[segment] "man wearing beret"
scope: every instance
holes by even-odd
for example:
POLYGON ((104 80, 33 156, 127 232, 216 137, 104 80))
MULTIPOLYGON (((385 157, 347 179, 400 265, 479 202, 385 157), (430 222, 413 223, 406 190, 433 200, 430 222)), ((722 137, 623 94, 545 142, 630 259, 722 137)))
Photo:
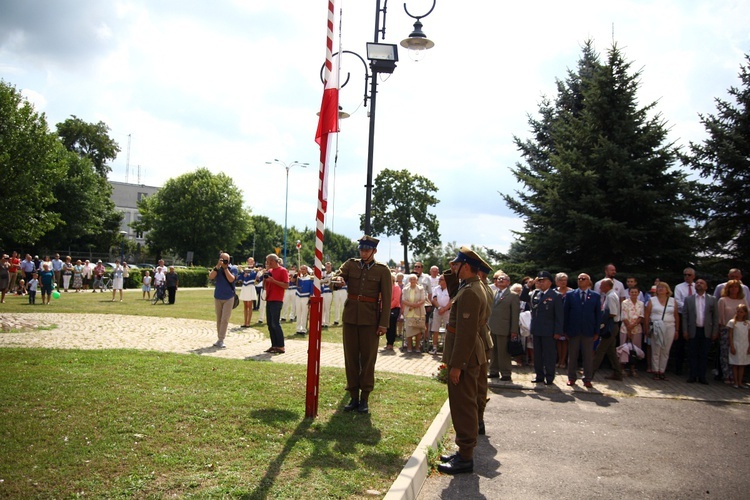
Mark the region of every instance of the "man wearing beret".
POLYGON ((374 386, 374 371, 380 336, 385 334, 389 324, 392 287, 391 274, 387 266, 374 260, 379 240, 365 234, 359 241, 360 259, 348 259, 337 272, 332 281, 334 288, 338 288, 346 284, 348 291, 343 313, 343 342, 347 383, 346 389, 351 395, 350 402, 344 407, 344 411, 356 410, 361 413, 369 413, 368 397, 374 386))
POLYGON ((483 327, 489 314, 486 293, 477 275, 482 260, 475 253, 463 246, 452 263, 452 271, 461 282, 452 304, 449 322, 446 330, 443 361, 449 368, 448 392, 451 415, 456 436, 455 441, 458 447, 458 453, 448 456, 442 456, 438 470, 443 473, 452 474, 473 472, 473 455, 478 433, 478 381, 480 377, 486 377, 486 373, 480 373, 480 368, 487 363, 485 346, 481 337, 483 327))
POLYGON ((530 332, 533 337, 535 377, 531 383, 544 383, 552 386, 555 377, 556 359, 556 352, 555 337, 563 335, 564 323, 564 308, 562 296, 550 287, 553 280, 551 273, 542 270, 537 276, 537 288, 531 296, 531 319, 530 332))

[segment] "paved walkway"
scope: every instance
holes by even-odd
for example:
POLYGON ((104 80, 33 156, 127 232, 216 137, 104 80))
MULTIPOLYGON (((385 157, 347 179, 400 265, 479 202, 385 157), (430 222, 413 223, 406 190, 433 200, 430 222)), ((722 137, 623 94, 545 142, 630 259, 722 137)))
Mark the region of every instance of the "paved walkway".
MULTIPOLYGON (((231 324, 224 350, 211 346, 216 339, 215 323, 211 321, 164 318, 155 320, 138 316, 81 314, 23 313, 19 314, 4 314, 0 316, 45 325, 57 325, 52 329, 40 329, 0 334, 0 347, 32 347, 70 349, 98 349, 115 348, 144 349, 167 352, 213 356, 221 358, 255 359, 288 364, 307 364, 308 339, 286 339, 286 354, 273 355, 263 352, 270 346, 265 328, 258 330, 253 328, 243 329, 231 324)), ((534 385, 530 383, 533 374, 529 368, 515 368, 514 383, 490 381, 492 387, 513 390, 556 391, 622 396, 750 403, 750 390, 738 390, 720 382, 713 382, 709 385, 687 384, 683 377, 671 376, 669 381, 655 381, 641 371, 638 378, 627 377, 623 382, 605 381, 600 373, 595 376, 593 389, 585 389, 580 382, 573 390, 565 385, 566 376, 560 371, 553 386, 534 385)), ((436 372, 440 362, 439 357, 426 354, 405 354, 397 350, 379 354, 375 370, 431 377, 436 372)), ((341 343, 322 343, 321 367, 343 367, 343 348, 341 343)))

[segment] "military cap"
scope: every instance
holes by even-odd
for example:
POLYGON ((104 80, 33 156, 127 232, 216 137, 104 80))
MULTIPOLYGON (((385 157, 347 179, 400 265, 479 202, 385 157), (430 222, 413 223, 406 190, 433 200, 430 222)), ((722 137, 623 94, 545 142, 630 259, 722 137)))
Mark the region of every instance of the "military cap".
POLYGON ((547 279, 551 281, 554 281, 553 276, 547 271, 540 271, 537 275, 537 279, 547 279))
POLYGON ((358 249, 376 249, 379 242, 379 240, 368 235, 363 235, 359 240, 358 249))
POLYGON ((492 270, 490 266, 482 257, 477 254, 477 256, 482 264, 479 266, 479 271, 480 271, 488 275, 492 273, 492 270))
POLYGON ((466 246, 462 246, 458 252, 457 257, 451 262, 455 263, 459 263, 464 262, 470 265, 481 269, 483 266, 483 262, 481 258, 472 250, 466 246))

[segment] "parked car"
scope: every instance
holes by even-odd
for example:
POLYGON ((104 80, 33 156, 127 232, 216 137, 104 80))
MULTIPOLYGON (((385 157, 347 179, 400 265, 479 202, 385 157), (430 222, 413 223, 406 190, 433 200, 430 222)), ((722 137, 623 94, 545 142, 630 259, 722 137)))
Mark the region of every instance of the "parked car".
POLYGON ((139 269, 151 270, 155 269, 155 266, 153 264, 143 263, 138 263, 137 265, 139 269))

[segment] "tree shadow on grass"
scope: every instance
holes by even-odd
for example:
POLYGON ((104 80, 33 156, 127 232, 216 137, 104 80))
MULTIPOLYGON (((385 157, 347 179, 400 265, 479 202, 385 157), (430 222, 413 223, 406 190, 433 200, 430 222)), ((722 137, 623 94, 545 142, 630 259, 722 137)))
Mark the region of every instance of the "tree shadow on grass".
MULTIPOLYGON (((353 412, 342 412, 343 404, 350 398, 347 394, 340 402, 339 409, 325 422, 308 418, 302 419, 286 440, 283 448, 269 464, 265 474, 253 491, 242 498, 265 498, 272 489, 289 455, 297 445, 312 446, 312 450, 299 466, 301 478, 309 477, 314 471, 325 470, 363 470, 380 475, 387 475, 398 471, 403 466, 404 460, 400 453, 393 451, 383 451, 376 449, 382 438, 380 430, 374 426, 370 415, 353 412)), ((269 408, 252 412, 251 417, 262 421, 265 425, 278 426, 299 419, 299 415, 293 411, 269 408)))

